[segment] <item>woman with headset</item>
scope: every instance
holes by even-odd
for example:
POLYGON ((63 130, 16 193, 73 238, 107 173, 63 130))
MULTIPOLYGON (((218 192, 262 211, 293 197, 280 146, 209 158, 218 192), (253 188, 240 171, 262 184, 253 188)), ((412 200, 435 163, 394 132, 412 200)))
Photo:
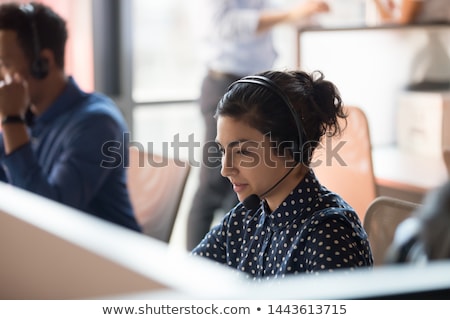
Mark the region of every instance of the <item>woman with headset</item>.
POLYGON ((228 178, 240 202, 223 219, 219 225, 215 226, 192 252, 195 255, 206 257, 241 271, 254 278, 269 278, 283 276, 287 274, 327 272, 343 268, 350 269, 372 266, 373 260, 367 236, 355 211, 338 195, 320 184, 310 166, 313 152, 324 134, 335 135, 340 133, 339 118, 345 118, 341 98, 335 86, 324 78, 320 72, 308 73, 297 71, 286 72, 268 71, 256 75, 243 78, 233 83, 219 102, 216 113, 217 125, 217 143, 222 153, 222 175, 228 178))

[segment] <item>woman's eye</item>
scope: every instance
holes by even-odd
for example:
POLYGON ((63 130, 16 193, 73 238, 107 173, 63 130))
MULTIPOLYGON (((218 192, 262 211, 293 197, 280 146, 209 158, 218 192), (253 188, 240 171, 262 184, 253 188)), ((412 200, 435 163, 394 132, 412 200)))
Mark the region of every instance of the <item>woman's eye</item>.
POLYGON ((248 150, 244 149, 240 149, 236 152, 237 154, 248 155, 250 152, 248 150))

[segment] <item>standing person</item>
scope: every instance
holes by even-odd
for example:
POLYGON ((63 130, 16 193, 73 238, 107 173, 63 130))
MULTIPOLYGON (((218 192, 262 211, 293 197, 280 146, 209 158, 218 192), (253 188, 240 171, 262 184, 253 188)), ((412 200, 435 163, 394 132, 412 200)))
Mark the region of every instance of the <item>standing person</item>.
POLYGON ((214 260, 246 273, 252 278, 267 278, 283 276, 287 274, 327 272, 344 268, 371 267, 373 262, 367 235, 355 211, 340 196, 321 185, 309 165, 314 151, 324 134, 337 135, 341 130, 337 119, 345 118, 340 95, 332 83, 324 79, 321 73, 267 71, 254 76, 248 76, 233 83, 218 105, 216 114, 217 124, 217 142, 222 153, 222 175, 229 180, 240 201, 205 237, 191 253, 214 260))
POLYGON ((447 0, 373 0, 382 22, 403 24, 418 23, 445 22, 450 22, 450 2, 447 0))
POLYGON ((81 91, 72 77, 64 73, 64 57, 67 32, 65 21, 49 7, 38 3, 22 4, 8 3, 0 5, 0 75, 2 80, 0 88, 0 114, 3 132, 0 136, 0 180, 86 212, 98 217, 136 231, 140 230, 133 213, 126 185, 126 164, 128 160, 128 148, 123 136, 128 128, 119 110, 109 98, 96 93, 88 93, 81 91), (108 145, 115 142, 118 147, 114 158, 108 145))
POLYGON ((200 105, 205 127, 203 158, 200 176, 199 186, 194 196, 193 203, 188 216, 187 227, 187 249, 191 250, 197 245, 209 230, 217 209, 227 211, 237 203, 237 199, 232 190, 229 182, 220 175, 220 164, 216 159, 220 158, 220 153, 210 144, 214 141, 216 134, 216 122, 213 117, 218 102, 231 83, 244 76, 272 68, 276 56, 271 31, 274 26, 284 23, 296 24, 304 21, 313 15, 330 10, 328 6, 324 1, 311 0, 303 1, 288 9, 275 9, 268 0, 207 0, 206 4, 211 22, 208 29, 211 33, 208 39, 210 54, 207 64, 208 71, 203 81, 201 90, 200 105))

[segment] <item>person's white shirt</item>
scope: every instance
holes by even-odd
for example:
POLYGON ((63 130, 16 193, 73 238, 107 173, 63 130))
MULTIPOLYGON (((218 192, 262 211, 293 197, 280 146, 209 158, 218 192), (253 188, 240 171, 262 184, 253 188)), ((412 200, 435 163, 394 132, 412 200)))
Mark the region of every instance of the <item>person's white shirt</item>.
POLYGON ((240 76, 257 73, 271 68, 277 56, 272 37, 272 30, 256 35, 260 11, 267 8, 276 6, 271 0, 203 0, 207 22, 204 26, 205 30, 203 49, 203 57, 208 68, 219 72, 233 74, 240 76))

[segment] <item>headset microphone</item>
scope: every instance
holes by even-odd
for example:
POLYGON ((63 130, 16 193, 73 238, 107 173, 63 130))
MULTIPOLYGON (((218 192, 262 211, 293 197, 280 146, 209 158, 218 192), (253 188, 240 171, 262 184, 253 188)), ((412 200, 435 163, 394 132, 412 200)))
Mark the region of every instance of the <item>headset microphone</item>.
MULTIPOLYGON (((267 77, 258 75, 244 77, 236 81, 229 86, 228 91, 237 84, 242 83, 254 84, 265 87, 282 99, 284 103, 288 108, 294 120, 296 127, 298 141, 295 141, 292 152, 296 164, 302 162, 302 149, 304 138, 306 135, 305 131, 300 121, 298 113, 291 103, 289 99, 278 86, 277 84, 267 77)), ((295 165, 280 179, 269 189, 259 196, 255 194, 252 194, 242 201, 244 207, 250 210, 256 210, 259 206, 262 198, 277 187, 292 171, 297 166, 295 165)))
POLYGON ((281 182, 285 180, 285 179, 292 171, 296 166, 294 166, 290 168, 288 172, 271 187, 267 190, 260 196, 253 194, 244 199, 242 202, 244 206, 247 210, 256 210, 259 206, 262 198, 276 188, 281 182))
POLYGON ((252 194, 242 201, 243 206, 248 210, 252 210, 253 211, 259 208, 261 200, 259 196, 255 194, 252 194))

